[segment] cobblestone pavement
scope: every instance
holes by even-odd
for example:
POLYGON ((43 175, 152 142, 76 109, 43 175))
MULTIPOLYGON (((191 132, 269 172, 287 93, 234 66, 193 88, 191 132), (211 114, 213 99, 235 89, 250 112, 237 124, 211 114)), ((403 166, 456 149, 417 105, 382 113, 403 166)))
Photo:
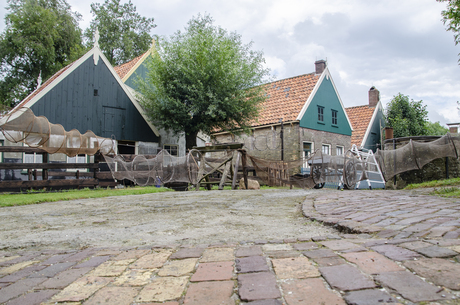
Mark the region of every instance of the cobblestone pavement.
POLYGON ((341 234, 305 238, 301 236, 287 240, 263 240, 243 241, 233 244, 144 247, 140 248, 90 248, 74 250, 59 250, 0 253, 0 304, 145 304, 252 304, 256 305, 295 304, 460 304, 460 201, 413 194, 403 191, 319 191, 302 203, 304 216, 340 228, 341 234))

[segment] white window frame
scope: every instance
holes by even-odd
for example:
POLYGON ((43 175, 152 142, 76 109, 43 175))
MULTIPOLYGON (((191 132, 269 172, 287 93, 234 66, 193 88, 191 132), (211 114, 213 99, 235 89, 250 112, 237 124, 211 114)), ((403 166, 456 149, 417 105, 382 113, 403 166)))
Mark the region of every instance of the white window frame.
MULTIPOLYGON (((85 154, 78 154, 77 156, 71 157, 67 156, 67 163, 77 163, 86 164, 88 160, 88 156, 85 154)), ((75 172, 78 170, 81 172, 86 172, 89 170, 87 169, 68 169, 65 171, 71 172, 75 172)))
POLYGON ((43 163, 43 155, 38 153, 39 154, 35 153, 23 153, 23 163, 43 163), (32 155, 33 162, 26 162, 26 155, 32 155), (40 158, 37 158, 37 156, 41 157, 41 161, 36 159, 40 159, 40 158))
POLYGON ((324 154, 330 155, 331 153, 331 145, 329 144, 322 144, 321 150, 323 155, 324 154), (325 151, 327 147, 327 152, 325 152, 325 151))
POLYGON ((305 168, 309 168, 310 165, 308 164, 307 160, 314 151, 314 142, 304 141, 303 141, 302 145, 302 149, 303 167, 305 168), (305 151, 303 148, 305 143, 307 143, 311 144, 310 153, 310 155, 306 156, 305 151))
POLYGON ((336 154, 337 156, 345 154, 344 153, 344 146, 336 145, 336 154), (341 150, 341 154, 339 154, 339 149, 341 150))
MULTIPOLYGON (((43 154, 37 153, 25 153, 24 151, 23 156, 23 163, 29 163, 27 164, 34 163, 43 163, 43 154), (33 162, 26 162, 26 155, 32 155, 33 162), (40 159, 41 156, 41 161, 40 159), (37 157, 38 155, 38 159, 37 157)), ((22 173, 27 173, 27 170, 23 170, 22 173)), ((37 169, 38 172, 40 172, 43 170, 41 169, 37 169)))

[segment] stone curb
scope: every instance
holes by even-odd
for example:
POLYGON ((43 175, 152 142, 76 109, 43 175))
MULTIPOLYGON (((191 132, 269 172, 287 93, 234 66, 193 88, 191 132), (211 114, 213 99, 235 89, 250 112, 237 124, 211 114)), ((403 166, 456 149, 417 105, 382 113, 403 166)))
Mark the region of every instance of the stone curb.
POLYGON ((311 220, 320 222, 325 225, 332 227, 343 233, 352 234, 376 234, 383 230, 383 228, 354 221, 348 220, 344 220, 337 218, 323 216, 317 212, 314 206, 314 199, 306 199, 302 204, 302 212, 305 217, 311 220))

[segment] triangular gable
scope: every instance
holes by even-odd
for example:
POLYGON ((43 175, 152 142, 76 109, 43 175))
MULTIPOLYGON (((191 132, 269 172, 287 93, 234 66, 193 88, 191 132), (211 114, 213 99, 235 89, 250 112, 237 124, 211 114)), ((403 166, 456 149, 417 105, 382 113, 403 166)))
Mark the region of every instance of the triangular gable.
POLYGON ((354 128, 351 140, 351 144, 354 144, 358 147, 365 147, 369 139, 370 134, 374 131, 380 136, 380 122, 376 121, 383 117, 383 107, 380 100, 375 107, 371 107, 368 105, 350 107, 346 108, 346 110, 354 128))
POLYGON ((379 101, 375 108, 371 119, 369 123, 362 141, 360 146, 363 147, 365 146, 367 142, 372 129, 377 129, 379 132, 379 137, 380 135, 380 129, 384 126, 380 126, 380 122, 377 122, 377 121, 379 114, 383 119, 383 107, 380 101, 379 101), (378 125, 375 124, 379 123, 378 124, 378 125))
POLYGON ((118 66, 114 67, 116 73, 117 73, 124 83, 134 74, 139 67, 151 53, 151 49, 148 50, 148 51, 141 55, 128 62, 118 66))
POLYGON ((351 135, 353 128, 337 89, 328 68, 326 67, 316 84, 308 98, 304 104, 296 119, 300 122, 301 127, 348 135, 351 135), (325 107, 325 116, 329 119, 325 120, 325 124, 319 124, 317 118, 317 106, 325 107), (338 126, 331 126, 329 118, 331 116, 329 112, 331 109, 337 111, 338 116, 338 126))
POLYGON ((92 56, 96 66, 98 62, 101 59, 107 67, 122 89, 142 117, 148 125, 154 134, 158 137, 159 133, 155 126, 152 125, 145 114, 144 111, 132 93, 123 82, 110 63, 99 48, 100 47, 94 47, 75 62, 65 67, 56 73, 41 86, 15 107, 13 111, 21 107, 25 107, 30 108, 38 101, 54 88, 58 84, 66 78, 70 74, 75 71, 78 67, 84 63, 92 56))

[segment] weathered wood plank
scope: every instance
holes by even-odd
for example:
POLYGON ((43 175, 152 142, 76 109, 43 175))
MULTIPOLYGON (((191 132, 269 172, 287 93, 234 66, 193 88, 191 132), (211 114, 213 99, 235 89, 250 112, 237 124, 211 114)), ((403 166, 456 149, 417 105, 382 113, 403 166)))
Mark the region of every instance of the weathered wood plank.
POLYGON ((0 146, 0 152, 16 152, 35 153, 45 154, 48 153, 44 150, 40 148, 37 148, 25 146, 0 146))
POLYGON ((235 150, 231 158, 228 159, 228 161, 225 166, 224 173, 223 173, 221 181, 218 188, 219 190, 223 190, 224 185, 227 179, 227 176, 230 170, 232 162, 233 156, 236 151, 235 150))
POLYGON ((85 168, 94 169, 99 168, 99 164, 95 163, 0 163, 0 169, 64 169, 85 168))
POLYGON ((34 188, 53 187, 76 186, 81 186, 86 187, 95 186, 100 183, 95 179, 63 179, 61 180, 43 180, 21 181, 23 180, 17 181, 4 181, 0 182, 0 188, 34 188))
POLYGON ((241 149, 244 145, 244 143, 230 143, 226 144, 221 144, 210 146, 206 146, 194 147, 192 148, 203 152, 212 152, 226 150, 230 150, 241 149))
POLYGON ((235 151, 236 153, 235 164, 233 174, 232 186, 232 190, 236 190, 237 176, 239 165, 241 153, 239 151, 235 151))

